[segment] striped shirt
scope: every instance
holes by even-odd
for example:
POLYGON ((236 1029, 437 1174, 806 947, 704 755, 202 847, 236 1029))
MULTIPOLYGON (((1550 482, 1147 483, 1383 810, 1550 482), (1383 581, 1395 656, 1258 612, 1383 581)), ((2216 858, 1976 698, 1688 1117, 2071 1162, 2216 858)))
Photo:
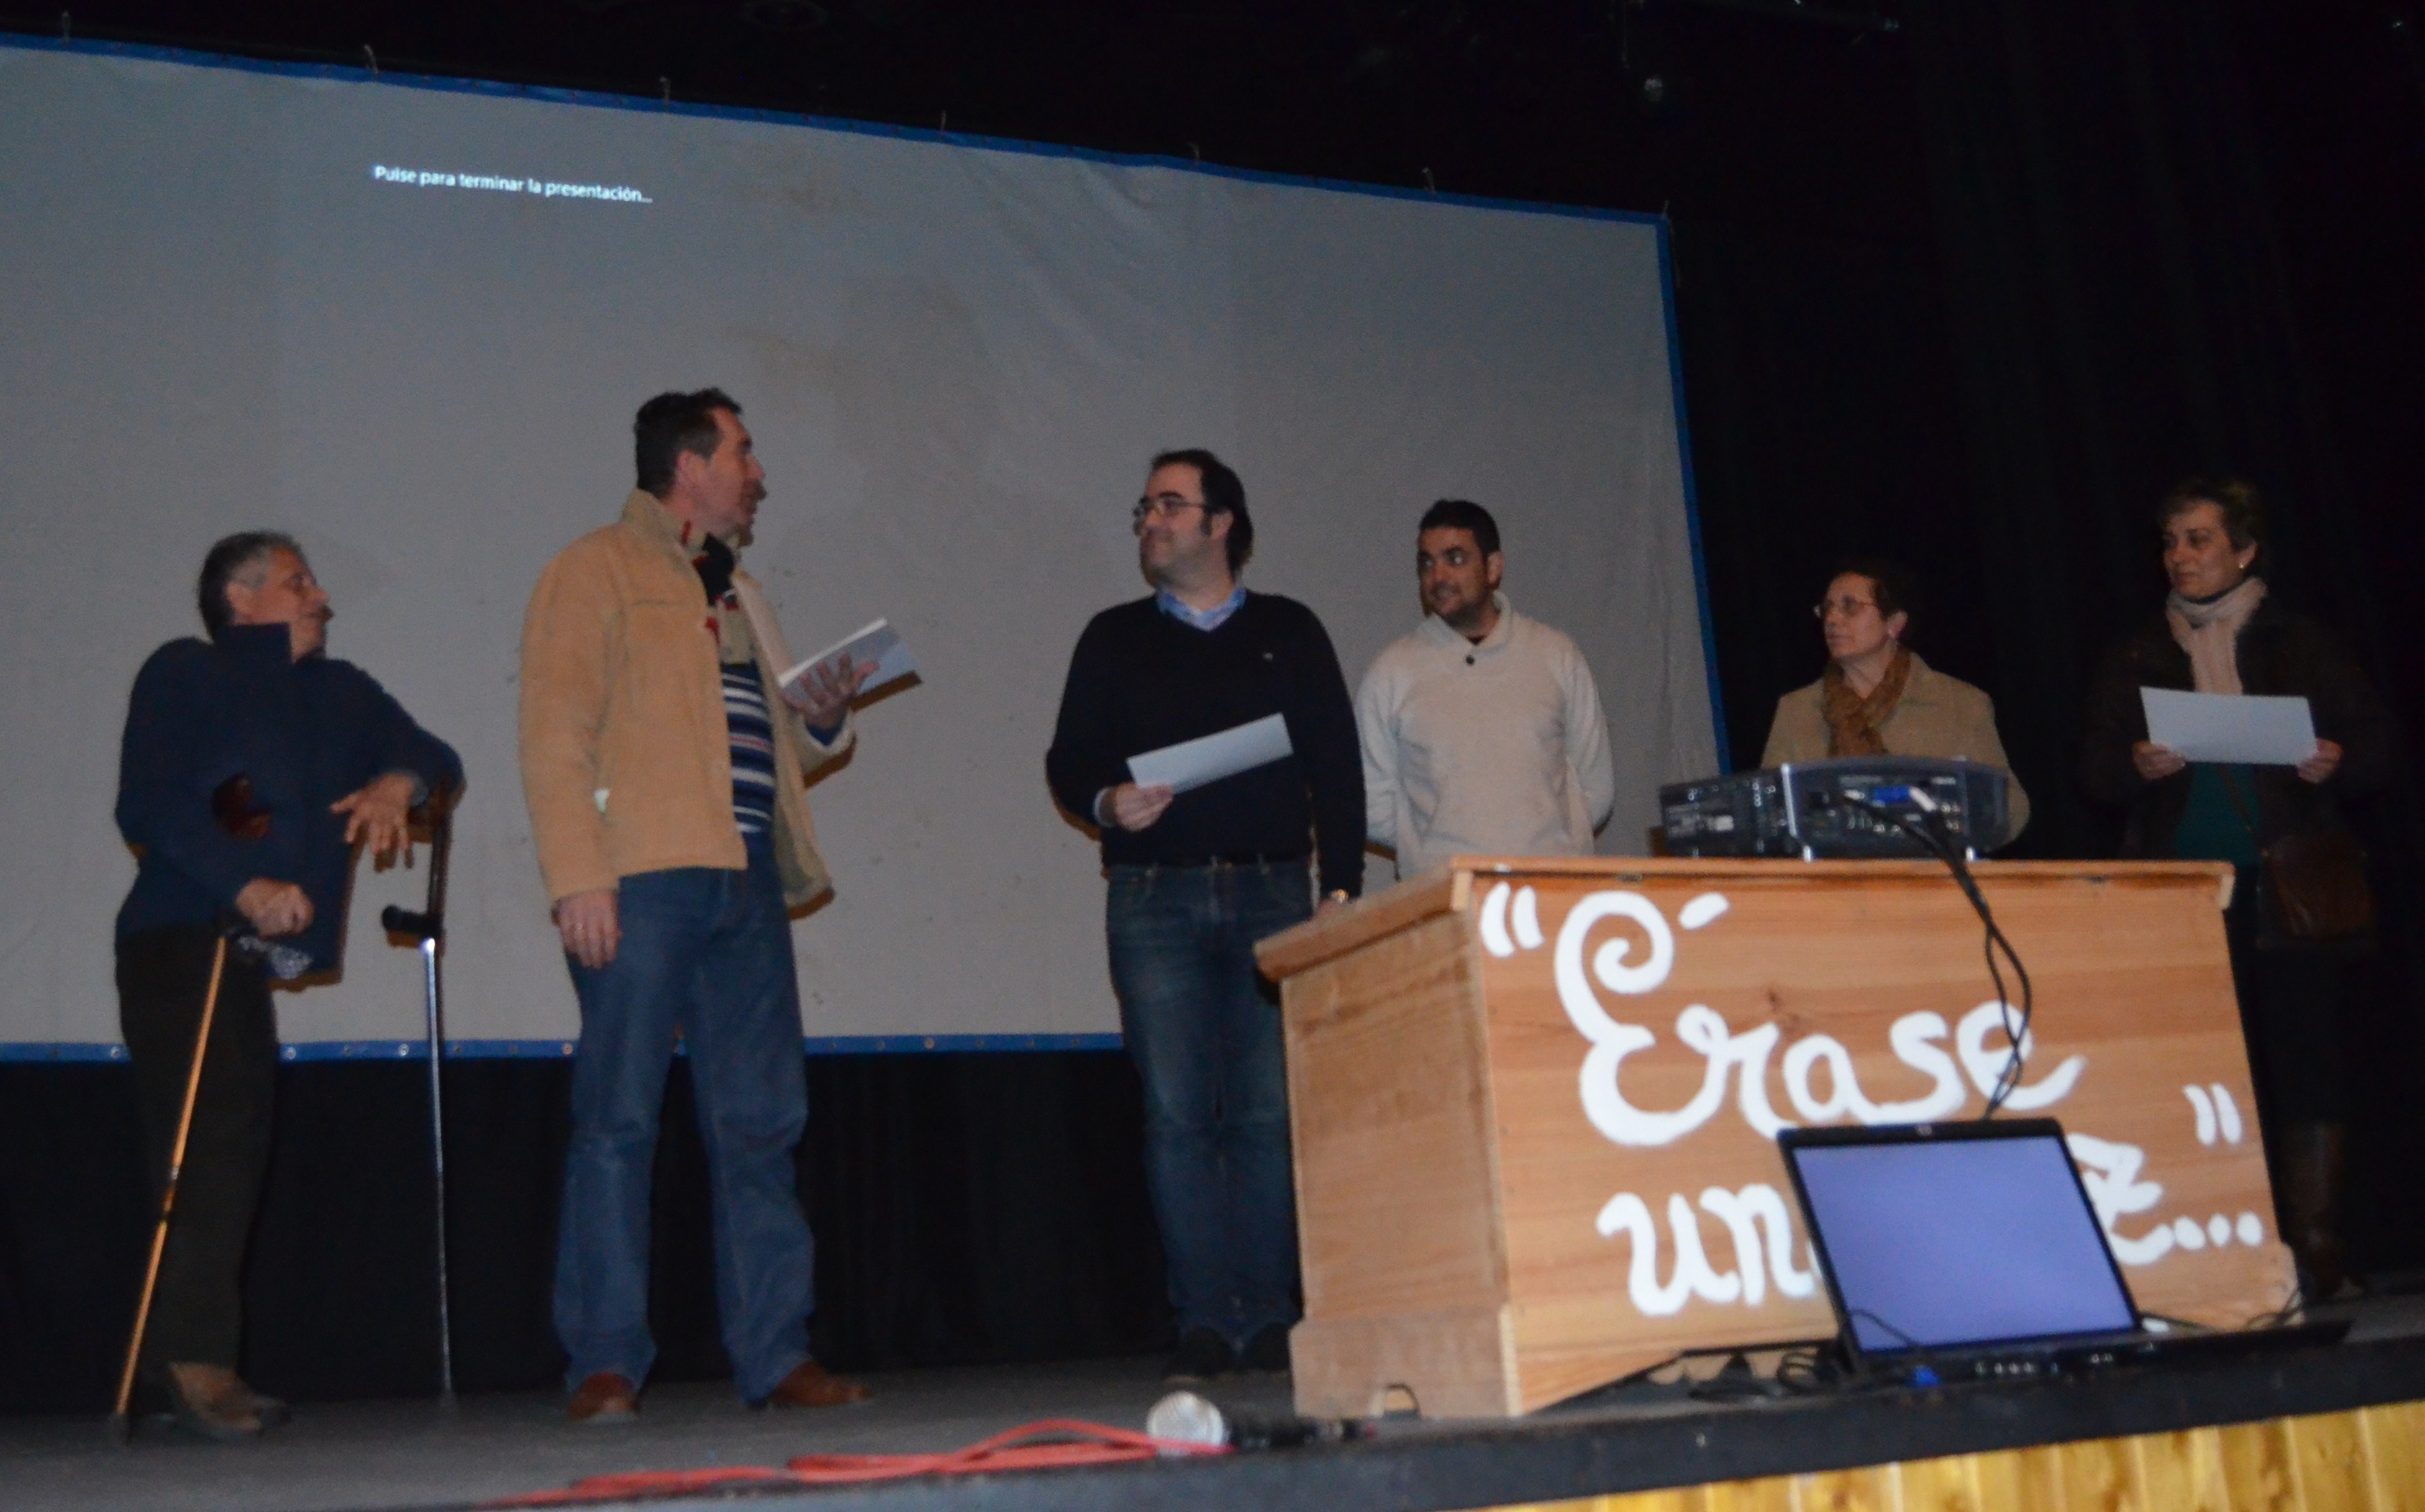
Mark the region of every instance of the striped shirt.
POLYGON ((744 835, 762 833, 772 828, 776 790, 772 724, 762 680, 754 662, 724 663, 721 669, 732 768, 734 818, 744 835))

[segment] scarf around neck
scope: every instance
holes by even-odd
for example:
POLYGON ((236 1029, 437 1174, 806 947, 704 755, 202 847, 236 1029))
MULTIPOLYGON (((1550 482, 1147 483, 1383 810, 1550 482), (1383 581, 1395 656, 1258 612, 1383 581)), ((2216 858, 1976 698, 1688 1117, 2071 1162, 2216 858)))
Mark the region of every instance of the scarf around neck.
POLYGON ((2164 614, 2173 638, 2191 659, 2194 692, 2204 693, 2240 694, 2242 687, 2235 655, 2238 635, 2268 592, 2263 579, 2252 576, 2225 593, 2202 602, 2189 599, 2176 592, 2167 597, 2164 614))
POLYGON ((1886 755, 1881 730, 1905 691, 1913 660, 1910 651, 1899 645, 1885 674, 1866 696, 1855 692, 1839 663, 1831 661, 1823 677, 1823 709, 1829 732, 1828 756, 1833 756, 1886 755))
POLYGON ((692 565, 699 577, 709 603, 713 605, 726 603, 732 589, 733 573, 737 563, 736 555, 729 544, 713 534, 703 536, 701 547, 692 557, 692 565))

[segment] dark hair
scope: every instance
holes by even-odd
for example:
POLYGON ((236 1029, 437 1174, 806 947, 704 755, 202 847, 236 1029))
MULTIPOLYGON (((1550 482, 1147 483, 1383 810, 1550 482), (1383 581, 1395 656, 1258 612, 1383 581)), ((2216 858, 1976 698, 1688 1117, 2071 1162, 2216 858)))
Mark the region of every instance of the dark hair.
POLYGON ((291 535, 274 531, 249 531, 229 535, 213 544, 206 554, 198 581, 198 607, 207 631, 216 639, 232 622, 232 610, 226 592, 229 583, 243 577, 248 569, 281 549, 304 559, 302 549, 291 535))
POLYGON ((1916 586, 1912 575, 1899 564, 1887 559, 1858 556, 1842 559, 1830 572, 1826 583, 1847 574, 1862 576, 1871 581, 1873 597, 1882 620, 1902 613, 1908 617, 1903 637, 1908 638, 1912 625, 1918 621, 1916 586))
POLYGON ((1240 572, 1251 554, 1254 528, 1247 508, 1245 491, 1237 474, 1208 449, 1191 448, 1162 452, 1151 458, 1148 472, 1172 465, 1187 465, 1198 470, 1208 529, 1211 516, 1227 513, 1232 519, 1225 543, 1229 568, 1233 578, 1240 572))
POLYGON ((2264 505, 2256 488, 2245 480, 2230 477, 2193 477, 2180 483, 2165 495, 2159 507, 2157 522, 2160 529, 2200 503, 2210 502, 2217 506, 2231 543, 2236 549, 2261 548, 2265 534, 2264 505))
POLYGON ((1485 507, 1469 501, 1444 499, 1436 502, 1422 515, 1418 534, 1437 529, 1454 529, 1467 531, 1472 535, 1481 553, 1485 558, 1501 552, 1501 538, 1494 518, 1485 507))
POLYGON ((640 406, 634 422, 636 487, 662 499, 672 486, 679 453, 686 451, 706 458, 714 455, 722 438, 715 416, 716 410, 728 410, 737 418, 742 412, 741 406, 719 389, 708 388, 690 392, 664 392, 640 406))

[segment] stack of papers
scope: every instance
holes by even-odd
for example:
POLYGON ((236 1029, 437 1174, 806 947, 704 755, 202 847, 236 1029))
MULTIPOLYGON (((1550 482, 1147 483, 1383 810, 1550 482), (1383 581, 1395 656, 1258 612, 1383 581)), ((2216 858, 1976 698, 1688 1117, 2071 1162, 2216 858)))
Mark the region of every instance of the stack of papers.
POLYGON ((859 689, 860 697, 918 671, 914 657, 898 633, 881 617, 851 635, 798 662, 780 676, 783 687, 794 686, 813 667, 833 662, 846 655, 853 665, 873 664, 875 668, 859 689))

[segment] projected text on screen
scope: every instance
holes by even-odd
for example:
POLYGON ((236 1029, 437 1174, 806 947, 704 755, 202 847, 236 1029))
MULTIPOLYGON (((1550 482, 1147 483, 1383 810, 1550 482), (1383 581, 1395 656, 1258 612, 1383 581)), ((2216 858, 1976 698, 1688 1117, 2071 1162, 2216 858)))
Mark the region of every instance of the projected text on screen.
POLYGON ((649 196, 633 186, 562 182, 537 178, 469 173, 374 164, 371 175, 374 181, 418 188, 447 188, 525 194, 550 199, 570 199, 644 204, 655 202, 649 196))

